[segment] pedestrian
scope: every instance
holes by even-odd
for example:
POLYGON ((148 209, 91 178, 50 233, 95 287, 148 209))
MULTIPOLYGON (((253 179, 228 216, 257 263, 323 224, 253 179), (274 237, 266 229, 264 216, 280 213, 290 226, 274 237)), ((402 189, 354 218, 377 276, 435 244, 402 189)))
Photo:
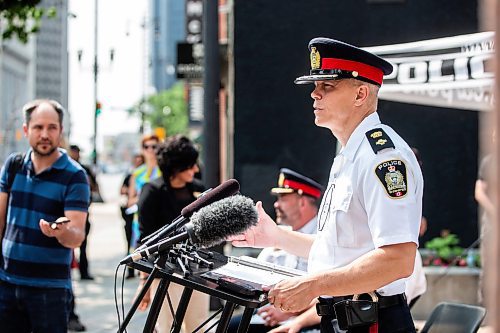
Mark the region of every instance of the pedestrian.
MULTIPOLYGON (((496 162, 493 153, 489 153, 480 160, 478 175, 477 179, 475 183, 474 196, 479 206, 478 207, 480 212, 479 227, 479 237, 478 241, 480 241, 479 251, 480 255, 480 263, 481 267, 485 267, 485 260, 487 257, 487 252, 484 245, 491 241, 489 238, 492 233, 492 228, 491 224, 496 221, 497 211, 494 198, 494 173, 496 169, 496 162)), ((484 290, 485 286, 484 279, 484 273, 482 269, 480 272, 478 287, 478 300, 479 304, 485 304, 484 290)), ((487 143, 491 146, 489 147, 495 146, 496 140, 496 131, 493 130, 490 135, 490 142, 487 143)))
MULTIPOLYGON (((120 189, 120 195, 125 198, 120 206, 121 215, 124 221, 124 227, 125 235, 127 242, 126 253, 129 254, 132 247, 132 226, 134 215, 133 213, 128 213, 127 208, 128 194, 130 190, 130 180, 132 176, 132 172, 140 166, 144 164, 144 156, 138 153, 133 156, 132 165, 132 170, 125 175, 122 185, 120 189)), ((127 271, 128 271, 126 278, 134 278, 134 270, 129 267, 127 271)))
MULTIPOLYGON (((318 201, 322 192, 322 186, 314 180, 288 168, 281 168, 278 179, 278 186, 271 189, 271 194, 275 196, 276 200, 274 206, 278 224, 304 234, 315 234, 317 230, 317 223, 318 201)), ((316 316, 316 321, 307 323, 301 322, 301 312, 294 313, 290 312, 285 312, 268 305, 266 305, 257 310, 257 313, 252 317, 248 331, 250 333, 264 333, 284 322, 293 320, 298 322, 309 330, 317 327, 319 323, 319 317, 316 316)), ((258 260, 289 268, 307 271, 307 259, 296 256, 277 248, 269 247, 262 250, 257 258, 258 260)), ((228 329, 228 333, 236 333, 243 315, 232 316, 228 329)))
MULTIPOLYGON (((177 135, 167 139, 165 143, 160 144, 156 152, 158 164, 163 176, 144 185, 138 203, 140 231, 141 239, 153 233, 179 216, 183 208, 194 201, 205 189, 202 185, 194 176, 199 170, 197 162, 199 153, 192 142, 186 136, 177 135)), ((209 295, 194 290, 183 323, 183 333, 193 332, 208 316, 209 310, 209 295)), ((159 315, 156 329, 158 333, 170 332, 173 319, 167 299, 165 299, 159 315)), ((172 303, 175 309, 179 303, 184 287, 174 283, 170 283, 168 290, 172 303)), ((161 279, 155 279, 152 284, 150 290, 143 299, 139 306, 139 310, 146 310, 150 300, 155 294, 161 279)), ((142 289, 148 274, 141 272, 141 279, 139 284, 138 291, 142 289)))
POLYGON ((11 333, 35 332, 40 333, 66 333, 71 299, 71 282, 70 267, 73 249, 80 246, 85 237, 85 224, 89 203, 90 193, 86 173, 79 164, 70 159, 63 149, 58 148, 63 134, 63 120, 64 110, 58 102, 51 100, 34 100, 23 107, 24 120, 23 131, 31 148, 24 154, 14 154, 9 157, 2 168, 0 175, 0 235, 2 235, 2 261, 0 267, 0 320, 2 332, 11 333))
MULTIPOLYGON (((390 74, 393 69, 390 63, 375 55, 354 46, 328 38, 313 38, 309 44, 311 67, 310 74, 295 79, 296 84, 313 83, 312 98, 316 125, 330 130, 341 146, 331 168, 329 182, 318 213, 318 234, 313 237, 277 227, 258 202, 259 224, 242 235, 231 238, 235 246, 275 246, 297 255, 308 258, 308 275, 283 280, 269 289, 267 300, 277 308, 289 312, 302 311, 318 301, 318 313, 322 318, 322 330, 332 332, 340 328, 351 332, 415 332, 413 321, 404 295, 406 278, 412 274, 418 241, 418 234, 422 211, 423 177, 416 158, 409 146, 392 128, 381 123, 377 110, 379 89, 384 75, 390 74), (361 306, 366 316, 362 319, 356 316, 361 306), (354 302, 360 296, 363 302, 354 302)), ((289 331, 286 326, 273 331, 289 331)))
MULTIPOLYGON (((87 243, 88 237, 91 227, 90 218, 90 214, 87 214, 85 229, 85 238, 81 245, 79 249, 78 268, 80 273, 80 280, 94 280, 94 278, 89 272, 89 267, 87 255, 87 243)), ((69 146, 68 155, 75 161, 85 170, 89 183, 91 196, 90 197, 90 202, 92 202, 92 193, 100 193, 99 188, 96 177, 94 173, 90 167, 80 162, 80 150, 79 146, 74 144, 69 146)))
POLYGON ((145 163, 135 169, 132 173, 129 183, 129 189, 127 207, 130 209, 126 210, 128 214, 134 214, 134 218, 132 224, 132 238, 131 242, 132 246, 131 251, 135 249, 140 235, 137 211, 137 203, 143 186, 150 181, 154 180, 161 177, 161 172, 156 157, 156 150, 160 141, 159 137, 155 135, 145 135, 141 141, 142 153, 144 157, 145 163))

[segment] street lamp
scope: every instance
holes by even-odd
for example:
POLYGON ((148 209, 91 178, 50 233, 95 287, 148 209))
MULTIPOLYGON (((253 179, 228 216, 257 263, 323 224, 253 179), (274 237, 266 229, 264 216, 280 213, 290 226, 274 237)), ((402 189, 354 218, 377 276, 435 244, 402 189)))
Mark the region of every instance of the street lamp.
POLYGON ((97 101, 98 81, 98 74, 99 70, 98 63, 98 0, 94 1, 95 10, 94 15, 95 19, 94 30, 94 61, 93 65, 94 81, 94 93, 93 91, 94 97, 94 121, 93 146, 92 159, 95 173, 97 169, 97 119, 98 115, 97 111, 97 107, 98 99, 97 101))
MULTIPOLYGON (((93 131, 92 144, 93 148, 92 155, 92 163, 95 171, 97 167, 98 160, 97 155, 97 135, 98 131, 97 124, 97 119, 102 110, 102 106, 98 98, 98 78, 99 74, 98 51, 98 0, 94 0, 94 16, 95 20, 94 25, 94 47, 93 62, 92 67, 94 83, 93 90, 93 131)), ((115 54, 114 49, 110 49, 109 55, 110 63, 114 61, 115 54)), ((82 61, 83 55, 83 50, 78 50, 77 54, 79 63, 83 62, 82 61)))

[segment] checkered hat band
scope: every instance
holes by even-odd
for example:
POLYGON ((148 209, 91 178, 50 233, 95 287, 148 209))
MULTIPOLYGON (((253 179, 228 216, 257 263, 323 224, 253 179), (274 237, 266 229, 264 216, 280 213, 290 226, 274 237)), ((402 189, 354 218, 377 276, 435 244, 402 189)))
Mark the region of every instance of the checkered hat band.
POLYGON ((291 180, 287 179, 283 182, 283 187, 287 188, 291 188, 297 190, 302 190, 304 194, 307 194, 316 198, 319 198, 321 195, 321 190, 315 188, 306 184, 291 180))
POLYGON ((366 78, 372 81, 376 82, 381 86, 383 79, 383 71, 375 67, 359 62, 341 59, 331 58, 323 58, 321 61, 321 69, 338 69, 346 71, 354 71, 358 72, 359 76, 366 78))

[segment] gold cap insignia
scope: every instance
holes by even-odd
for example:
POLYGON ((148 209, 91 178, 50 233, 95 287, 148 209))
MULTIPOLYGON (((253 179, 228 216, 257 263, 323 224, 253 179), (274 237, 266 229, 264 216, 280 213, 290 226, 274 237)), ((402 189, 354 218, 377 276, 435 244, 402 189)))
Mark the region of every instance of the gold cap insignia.
POLYGON ((321 57, 318 50, 317 51, 316 47, 311 47, 310 59, 311 63, 311 69, 316 69, 320 68, 321 62, 321 57))
POLYGON ((378 141, 377 139, 376 145, 383 145, 388 141, 385 139, 379 139, 378 141))
POLYGON ((285 179, 285 177, 283 173, 280 173, 278 180, 278 187, 283 187, 285 179))

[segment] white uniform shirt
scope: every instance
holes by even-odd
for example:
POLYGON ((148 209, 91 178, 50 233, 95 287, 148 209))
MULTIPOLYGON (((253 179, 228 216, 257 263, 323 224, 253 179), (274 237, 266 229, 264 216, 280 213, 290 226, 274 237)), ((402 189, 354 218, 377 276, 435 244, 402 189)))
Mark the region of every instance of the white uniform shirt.
MULTIPOLYGON (((423 180, 421 170, 413 152, 403 139, 392 128, 381 124, 378 114, 374 113, 364 119, 353 132, 346 145, 336 157, 332 166, 328 186, 323 198, 318 215, 318 226, 319 230, 310 252, 308 271, 313 272, 321 271, 344 266, 374 249, 387 245, 409 242, 418 243, 418 234, 422 211, 423 180), (405 194, 399 197, 390 196, 383 178, 377 177, 376 168, 390 161, 399 163, 399 170, 403 170, 400 161, 406 168, 406 174, 404 178, 405 194), (366 136, 366 132, 380 127, 394 143, 395 148, 388 148, 375 153, 366 136)), ((406 290, 404 278, 393 282, 376 291, 385 296, 402 293, 406 290)))
MULTIPOLYGON (((262 250, 258 256, 257 259, 279 265, 304 271, 307 271, 307 258, 302 258, 291 254, 283 250, 271 247, 262 250)), ((306 234, 315 234, 317 230, 317 218, 316 216, 308 222, 301 228, 296 231, 306 234)))
POLYGON ((414 270, 410 277, 406 279, 406 287, 405 292, 407 299, 408 305, 412 299, 425 293, 427 289, 427 283, 425 273, 423 269, 422 259, 420 254, 417 250, 415 259, 414 270))

